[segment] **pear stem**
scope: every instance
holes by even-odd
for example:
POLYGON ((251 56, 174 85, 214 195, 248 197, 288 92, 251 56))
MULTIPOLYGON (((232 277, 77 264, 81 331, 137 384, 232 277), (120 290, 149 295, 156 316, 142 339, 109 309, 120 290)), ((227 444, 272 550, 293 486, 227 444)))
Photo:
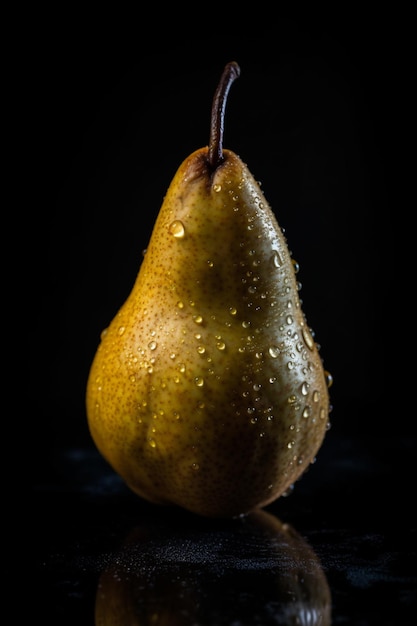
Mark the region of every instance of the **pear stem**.
POLYGON ((240 74, 240 66, 235 62, 229 62, 224 69, 213 99, 211 114, 210 140, 208 150, 208 161, 209 165, 213 171, 218 167, 223 160, 223 144, 224 124, 226 101, 231 86, 234 81, 240 74))

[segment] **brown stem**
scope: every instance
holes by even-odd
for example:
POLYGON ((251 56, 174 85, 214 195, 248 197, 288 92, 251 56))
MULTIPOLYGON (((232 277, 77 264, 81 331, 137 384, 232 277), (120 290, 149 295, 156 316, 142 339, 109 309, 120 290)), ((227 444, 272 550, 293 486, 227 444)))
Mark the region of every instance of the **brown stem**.
POLYGON ((208 150, 208 162, 212 170, 215 170, 223 160, 223 144, 224 124, 225 110, 227 97, 231 86, 234 81, 240 74, 240 66, 235 62, 229 62, 224 69, 213 99, 211 114, 210 140, 208 150))

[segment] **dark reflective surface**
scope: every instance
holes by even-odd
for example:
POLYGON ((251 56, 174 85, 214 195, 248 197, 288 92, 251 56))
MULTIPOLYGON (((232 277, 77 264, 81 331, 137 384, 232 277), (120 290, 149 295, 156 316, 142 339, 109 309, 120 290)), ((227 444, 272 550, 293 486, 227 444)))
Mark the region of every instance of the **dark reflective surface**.
POLYGON ((174 517, 168 525, 161 515, 146 519, 129 534, 121 549, 114 554, 110 562, 101 573, 97 589, 95 608, 95 624, 170 624, 175 625, 210 624, 285 624, 289 623, 330 625, 331 598, 326 578, 316 555, 304 540, 290 526, 283 524, 274 516, 265 512, 257 512, 244 519, 222 522, 195 519, 182 515, 174 517))
POLYGON ((279 500, 265 510, 238 520, 206 520, 176 509, 155 508, 131 494, 92 448, 76 448, 56 453, 37 481, 35 492, 37 569, 35 579, 36 614, 46 623, 132 626, 142 624, 259 626, 273 624, 407 625, 415 622, 417 580, 414 521, 407 487, 398 483, 393 468, 403 473, 412 450, 410 442, 380 441, 365 438, 361 445, 333 434, 326 443, 316 463, 299 482, 290 496, 279 500), (389 448, 392 452, 389 463, 385 452, 389 448))

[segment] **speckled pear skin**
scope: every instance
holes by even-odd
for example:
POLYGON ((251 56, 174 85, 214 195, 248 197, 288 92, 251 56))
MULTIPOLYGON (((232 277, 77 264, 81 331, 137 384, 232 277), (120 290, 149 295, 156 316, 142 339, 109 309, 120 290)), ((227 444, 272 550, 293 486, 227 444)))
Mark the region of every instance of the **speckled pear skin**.
POLYGON ((177 170, 164 199, 132 291, 102 336, 91 369, 87 386, 87 416, 91 435, 100 453, 135 493, 147 500, 164 505, 176 505, 206 517, 235 517, 267 505, 286 492, 314 461, 329 425, 329 401, 328 386, 322 360, 301 308, 295 268, 285 238, 260 187, 241 158, 225 148, 222 162, 213 172, 207 161, 208 148, 202 148, 189 155, 177 170))

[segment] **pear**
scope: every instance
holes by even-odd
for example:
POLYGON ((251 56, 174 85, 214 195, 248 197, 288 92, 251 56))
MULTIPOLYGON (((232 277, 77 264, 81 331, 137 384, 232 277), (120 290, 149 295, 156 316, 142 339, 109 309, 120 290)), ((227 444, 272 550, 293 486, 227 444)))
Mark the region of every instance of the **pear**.
POLYGON ((212 101, 210 144, 193 152, 179 167, 165 195, 131 292, 102 336, 88 376, 86 399, 87 418, 91 436, 98 450, 134 493, 155 504, 179 506, 199 515, 216 518, 240 516, 267 505, 289 491, 314 460, 329 427, 329 388, 331 377, 325 372, 319 350, 301 307, 296 268, 280 226, 257 181, 237 153, 223 148, 224 110, 230 86, 240 73, 238 63, 227 63, 212 101))

